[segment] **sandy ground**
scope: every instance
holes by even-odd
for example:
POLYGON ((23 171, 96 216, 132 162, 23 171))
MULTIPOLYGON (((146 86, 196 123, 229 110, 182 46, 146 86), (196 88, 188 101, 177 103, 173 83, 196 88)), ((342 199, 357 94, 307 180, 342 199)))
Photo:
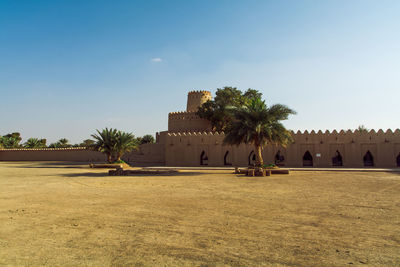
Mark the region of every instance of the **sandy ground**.
POLYGON ((95 170, 80 166, 51 163, 10 163, 0 162, 0 265, 21 266, 227 266, 359 266, 400 266, 400 173, 332 172, 293 172, 289 175, 276 175, 269 177, 245 177, 232 174, 227 171, 214 171, 204 172, 190 171, 172 176, 156 176, 108 177, 103 170, 95 170))

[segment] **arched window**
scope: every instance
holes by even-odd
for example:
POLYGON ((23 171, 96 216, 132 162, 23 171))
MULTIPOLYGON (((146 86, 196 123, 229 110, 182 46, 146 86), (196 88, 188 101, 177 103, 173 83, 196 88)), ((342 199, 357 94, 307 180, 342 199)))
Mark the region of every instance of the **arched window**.
POLYGON ((278 166, 284 166, 285 157, 282 155, 280 150, 278 150, 275 156, 275 164, 278 166))
POLYGON ((332 166, 343 166, 343 164, 342 157, 339 151, 338 150, 335 152, 335 156, 332 159, 332 166))
POLYGON ((255 151, 251 151, 248 157, 248 165, 251 166, 255 165, 256 161, 256 156, 254 152, 255 151))
POLYGON ((312 167, 313 165, 313 158, 310 152, 308 151, 307 150, 303 156, 303 166, 308 167, 312 167))
POLYGON ((398 155, 396 160, 397 162, 397 166, 400 167, 400 152, 399 155, 398 155))
POLYGON ((374 166, 374 161, 372 153, 368 150, 364 156, 363 158, 364 166, 368 167, 369 166, 374 166))
POLYGON ((231 157, 229 151, 226 151, 225 155, 224 156, 224 165, 232 165, 231 161, 231 157))
POLYGON ((208 156, 207 156, 205 151, 202 151, 201 155, 200 156, 200 165, 208 165, 208 156))

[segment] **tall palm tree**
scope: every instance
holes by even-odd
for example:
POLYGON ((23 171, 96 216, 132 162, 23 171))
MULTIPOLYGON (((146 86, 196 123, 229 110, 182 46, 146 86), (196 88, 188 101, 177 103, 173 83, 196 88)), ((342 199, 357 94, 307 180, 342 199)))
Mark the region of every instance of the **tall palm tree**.
POLYGON ((284 105, 278 104, 267 107, 264 101, 259 98, 250 99, 250 100, 241 107, 232 109, 234 120, 228 127, 226 131, 226 135, 224 139, 224 143, 234 145, 239 145, 242 143, 254 145, 256 154, 256 163, 259 167, 264 164, 262 156, 262 148, 268 143, 285 146, 292 141, 292 137, 289 131, 285 129, 285 128, 280 121, 288 119, 288 116, 292 114, 296 114, 296 112, 284 105))
POLYGON ((131 151, 137 148, 138 145, 134 136, 132 133, 127 133, 120 131, 116 129, 111 129, 106 128, 101 131, 96 130, 98 134, 91 135, 95 140, 94 149, 106 154, 108 162, 111 163, 116 161, 120 161, 123 154, 131 151))

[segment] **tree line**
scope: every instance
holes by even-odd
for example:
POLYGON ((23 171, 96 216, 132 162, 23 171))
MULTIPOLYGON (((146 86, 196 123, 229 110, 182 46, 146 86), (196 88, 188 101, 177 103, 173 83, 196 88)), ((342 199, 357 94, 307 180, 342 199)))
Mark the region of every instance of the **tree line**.
MULTIPOLYGON (((15 133, 10 133, 3 136, 0 135, 0 149, 8 149, 25 148, 29 149, 52 148, 60 148, 81 147, 85 147, 89 148, 95 146, 96 141, 92 139, 84 139, 81 143, 71 144, 69 140, 65 138, 61 138, 56 142, 48 144, 46 139, 36 138, 27 138, 26 142, 22 143, 22 138, 20 132, 13 132, 15 133)), ((155 141, 154 137, 149 134, 139 137, 134 137, 132 134, 132 139, 135 144, 138 145, 149 143, 154 143, 155 141)))

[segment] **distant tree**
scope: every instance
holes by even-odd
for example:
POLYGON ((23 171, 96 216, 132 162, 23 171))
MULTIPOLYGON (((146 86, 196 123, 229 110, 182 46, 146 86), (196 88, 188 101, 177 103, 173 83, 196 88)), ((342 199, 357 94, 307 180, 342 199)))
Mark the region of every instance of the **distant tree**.
POLYGON ((240 107, 252 99, 261 98, 262 94, 258 91, 254 89, 249 89, 243 93, 235 87, 224 87, 223 89, 219 88, 217 89, 215 98, 204 103, 198 110, 196 114, 200 117, 209 120, 211 123, 213 131, 224 131, 227 127, 233 120, 233 115, 231 111, 231 107, 240 107))
POLYGON ((71 144, 70 144, 68 139, 64 138, 63 138, 59 140, 58 143, 61 148, 71 147, 71 144))
POLYGON ((293 140, 290 133, 283 125, 280 121, 288 119, 288 116, 292 114, 296 114, 296 112, 284 105, 278 104, 267 107, 264 101, 257 97, 249 100, 241 107, 237 108, 233 108, 233 121, 228 126, 225 133, 224 144, 239 145, 243 143, 248 144, 253 144, 255 148, 256 162, 257 166, 261 166, 264 164, 262 156, 262 149, 267 143, 285 146, 293 140))
POLYGON ((97 130, 97 134, 91 135, 95 140, 94 149, 106 154, 108 162, 111 163, 116 161, 120 161, 123 154, 132 151, 133 149, 137 149, 137 141, 132 133, 128 133, 120 131, 116 129, 111 129, 106 128, 101 131, 97 130))
POLYGON ((50 143, 48 147, 49 148, 60 148, 60 144, 57 142, 53 143, 50 143))
POLYGON ((135 140, 137 144, 137 145, 141 145, 142 143, 142 137, 137 137, 135 140))
POLYGON ((90 147, 94 145, 95 143, 95 141, 91 139, 88 139, 84 140, 81 144, 80 142, 79 146, 84 147, 90 147))
POLYGON ((363 125, 359 125, 361 126, 358 126, 357 131, 359 131, 361 133, 368 133, 369 131, 370 130, 363 125))
POLYGON ((20 148, 21 146, 20 141, 21 143, 22 137, 21 139, 20 133, 16 132, 13 133, 5 135, 0 138, 0 145, 1 147, 10 149, 11 148, 20 148))
POLYGON ((155 140, 153 136, 149 134, 147 135, 142 136, 144 137, 138 138, 137 137, 138 142, 140 145, 143 144, 151 143, 155 143, 155 140))
POLYGON ((24 143, 24 147, 27 148, 45 148, 46 146, 46 139, 30 138, 24 143))
POLYGON ((68 139, 64 138, 61 139, 54 143, 52 143, 47 147, 52 148, 65 148, 72 147, 72 145, 70 144, 68 139))

